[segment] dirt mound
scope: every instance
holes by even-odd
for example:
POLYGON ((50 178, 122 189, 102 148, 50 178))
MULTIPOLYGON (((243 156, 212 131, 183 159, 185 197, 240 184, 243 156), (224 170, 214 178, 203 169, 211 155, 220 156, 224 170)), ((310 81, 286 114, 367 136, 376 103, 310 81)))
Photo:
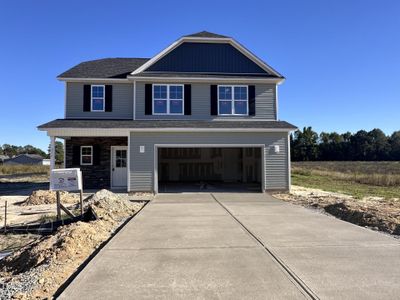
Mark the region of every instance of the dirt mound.
POLYGON ((340 219, 362 226, 396 235, 400 235, 400 199, 395 199, 367 198, 360 200, 350 196, 304 188, 302 187, 298 189, 295 187, 292 193, 281 193, 273 194, 276 198, 296 204, 320 209, 340 219))
MULTIPOLYGON (((36 190, 38 191, 33 191, 33 193, 20 205, 27 206, 34 205, 51 204, 56 203, 56 193, 55 191, 43 190, 36 190)), ((62 203, 79 203, 80 196, 78 194, 74 194, 63 191, 61 191, 60 194, 60 198, 62 203)))
POLYGON ((118 222, 133 214, 137 208, 135 204, 127 200, 126 198, 113 193, 104 189, 99 191, 89 198, 88 201, 89 205, 98 218, 108 221, 116 221, 118 222))
POLYGON ((37 241, 21 249, 12 255, 0 261, 0 284, 2 288, 0 292, 0 299, 15 297, 26 299, 30 299, 51 297, 58 288, 74 273, 84 260, 88 258, 92 252, 108 239, 121 222, 139 210, 145 203, 132 203, 126 197, 122 197, 105 190, 101 190, 92 196, 88 206, 97 214, 98 219, 89 223, 79 222, 61 227, 56 233, 50 236, 43 237, 37 241))

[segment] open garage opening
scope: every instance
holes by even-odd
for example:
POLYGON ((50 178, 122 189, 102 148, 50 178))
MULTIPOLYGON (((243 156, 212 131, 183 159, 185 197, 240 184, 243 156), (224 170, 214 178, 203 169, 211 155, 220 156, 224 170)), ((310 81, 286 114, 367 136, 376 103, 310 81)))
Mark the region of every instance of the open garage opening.
POLYGON ((251 192, 262 192, 262 171, 263 167, 262 158, 262 151, 261 147, 159 147, 157 153, 157 168, 158 192, 251 192))

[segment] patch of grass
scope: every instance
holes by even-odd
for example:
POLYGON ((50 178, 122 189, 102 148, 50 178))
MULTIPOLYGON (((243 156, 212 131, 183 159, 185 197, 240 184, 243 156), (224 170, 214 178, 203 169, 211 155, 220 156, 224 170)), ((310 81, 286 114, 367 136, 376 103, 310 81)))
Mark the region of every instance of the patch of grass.
POLYGON ((0 175, 24 174, 49 174, 50 167, 49 166, 37 165, 0 165, 0 175))
POLYGON ((313 162, 299 163, 295 162, 292 171, 292 184, 301 186, 320 189, 328 191, 344 193, 359 198, 371 196, 383 197, 387 199, 400 197, 400 163, 396 162, 313 162))

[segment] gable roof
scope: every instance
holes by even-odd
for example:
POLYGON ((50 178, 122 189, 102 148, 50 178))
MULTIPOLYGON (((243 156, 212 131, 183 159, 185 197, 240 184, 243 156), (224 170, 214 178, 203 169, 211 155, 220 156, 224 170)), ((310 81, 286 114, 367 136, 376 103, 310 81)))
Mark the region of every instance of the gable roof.
MULTIPOLYGON (((171 53, 177 49, 183 44, 194 43, 198 43, 202 44, 207 43, 214 44, 216 43, 229 45, 234 48, 249 60, 265 71, 267 77, 274 77, 284 79, 284 77, 270 66, 263 61, 231 37, 228 37, 204 31, 197 33, 193 34, 181 37, 181 38, 163 50, 141 66, 132 72, 129 77, 133 77, 138 74, 143 73, 147 71, 155 64, 166 57, 171 53)), ((231 60, 231 64, 236 62, 231 60)), ((192 58, 192 62, 196 60, 192 58)), ((207 58, 212 60, 212 57, 207 58)))
POLYGON ((228 38, 230 37, 226 36, 209 32, 207 31, 202 31, 200 32, 187 35, 183 36, 186 37, 194 37, 211 38, 228 38))
POLYGON ((149 58, 105 58, 101 59, 83 62, 77 65, 63 73, 58 76, 58 78, 126 78, 126 76, 149 60, 149 58))
POLYGON ((230 37, 205 31, 187 35, 182 37, 168 47, 152 58, 107 58, 83 62, 64 72, 57 77, 59 80, 78 79, 126 79, 132 77, 160 77, 161 73, 170 78, 171 74, 176 75, 189 74, 188 78, 193 74, 201 75, 199 77, 249 77, 253 76, 273 78, 267 80, 277 80, 279 84, 284 78, 284 77, 236 41, 230 37), (205 49, 193 49, 189 51, 181 52, 178 60, 175 54, 175 63, 183 65, 182 55, 185 54, 185 62, 192 65, 197 64, 194 71, 183 68, 172 71, 166 69, 166 65, 158 71, 151 70, 152 66, 162 64, 158 61, 167 56, 174 57, 172 52, 184 43, 186 47, 190 44, 198 43, 197 47, 203 47, 214 48, 211 53, 216 54, 220 59, 213 59, 203 54, 200 60, 197 55, 203 53, 205 49), (236 72, 239 63, 242 69, 248 71, 236 72), (225 57, 226 53, 230 54, 230 60, 225 57), (200 71, 199 67, 205 69, 200 71), (227 46, 231 47, 230 51, 227 46))

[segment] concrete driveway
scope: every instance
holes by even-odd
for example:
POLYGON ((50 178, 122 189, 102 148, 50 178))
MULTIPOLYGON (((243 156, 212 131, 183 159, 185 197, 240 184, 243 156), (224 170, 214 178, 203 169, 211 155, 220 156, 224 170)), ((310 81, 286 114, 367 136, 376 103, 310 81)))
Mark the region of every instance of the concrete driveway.
POLYGON ((314 211, 277 200, 266 194, 218 193, 214 194, 160 194, 136 217, 131 221, 111 240, 66 289, 60 299, 129 299, 158 298, 167 299, 297 299, 301 298, 324 299, 396 299, 400 294, 400 241, 388 236, 341 221, 314 211))

